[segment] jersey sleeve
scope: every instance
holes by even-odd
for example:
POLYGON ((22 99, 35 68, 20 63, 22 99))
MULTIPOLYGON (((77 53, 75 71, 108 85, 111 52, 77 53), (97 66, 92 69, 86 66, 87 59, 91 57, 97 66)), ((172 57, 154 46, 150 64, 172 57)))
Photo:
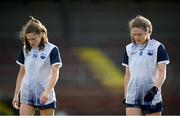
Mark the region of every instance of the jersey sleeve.
POLYGON ((129 62, 129 57, 128 59, 127 51, 125 50, 122 63, 123 66, 128 66, 129 62))
POLYGON ((24 66, 24 61, 25 59, 23 49, 22 49, 16 61, 16 63, 20 65, 20 66, 24 66))
POLYGON ((59 51, 60 50, 56 47, 54 47, 51 52, 50 55, 50 62, 52 66, 55 65, 57 65, 58 64, 60 69, 61 65, 62 67, 62 63, 59 51))
POLYGON ((164 46, 162 44, 160 45, 159 45, 158 49, 157 58, 157 62, 158 64, 162 63, 169 64, 169 59, 168 54, 164 46))

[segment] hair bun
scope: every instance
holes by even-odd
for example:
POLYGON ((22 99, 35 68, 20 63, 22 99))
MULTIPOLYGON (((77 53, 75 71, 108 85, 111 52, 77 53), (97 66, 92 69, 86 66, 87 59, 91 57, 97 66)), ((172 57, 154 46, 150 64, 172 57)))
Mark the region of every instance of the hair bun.
POLYGON ((36 19, 32 16, 29 16, 30 21, 31 20, 35 20, 36 19))
POLYGON ((29 16, 29 18, 32 22, 33 21, 37 23, 41 23, 39 21, 32 16, 29 16))

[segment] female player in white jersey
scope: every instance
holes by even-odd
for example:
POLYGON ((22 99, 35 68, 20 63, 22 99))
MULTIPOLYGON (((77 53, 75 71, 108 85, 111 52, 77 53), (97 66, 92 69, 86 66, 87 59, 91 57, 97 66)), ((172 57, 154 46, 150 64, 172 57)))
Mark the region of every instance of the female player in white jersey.
POLYGON ((14 108, 21 110, 19 111, 20 115, 34 115, 36 109, 38 109, 39 110, 41 115, 54 115, 56 106, 56 98, 55 94, 54 87, 59 77, 59 69, 62 65, 62 64, 58 47, 48 42, 47 31, 47 30, 43 24, 38 20, 37 20, 32 17, 30 17, 30 19, 23 27, 20 33, 20 37, 23 41, 24 45, 16 62, 20 65, 19 73, 18 74, 17 78, 15 91, 14 96, 12 103, 14 108), (20 105, 19 102, 19 92, 20 94, 20 105))
POLYGON ((161 87, 163 84, 166 78, 166 66, 169 62, 169 60, 168 55, 164 46, 164 45, 157 41, 151 37, 152 29, 152 25, 150 21, 146 18, 142 16, 138 16, 134 18, 129 22, 130 34, 132 41, 132 43, 128 44, 126 47, 122 65, 124 65, 126 68, 125 76, 124 80, 125 84, 125 94, 126 114, 129 115, 140 115, 144 114, 149 115, 161 115, 161 114, 163 110, 162 102, 161 87))

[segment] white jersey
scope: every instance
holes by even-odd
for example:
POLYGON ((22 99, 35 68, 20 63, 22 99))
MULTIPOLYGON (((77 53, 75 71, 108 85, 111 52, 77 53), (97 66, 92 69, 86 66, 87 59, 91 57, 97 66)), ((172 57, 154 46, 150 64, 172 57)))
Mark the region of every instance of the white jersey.
MULTIPOLYGON (((29 104, 39 106, 43 105, 44 104, 40 104, 40 96, 44 90, 48 87, 49 82, 52 77, 52 71, 51 69, 52 65, 59 64, 59 68, 60 66, 61 68, 62 64, 58 47, 48 42, 45 46, 43 50, 35 49, 32 48, 28 53, 28 55, 25 51, 25 47, 24 47, 19 56, 16 62, 20 65, 25 67, 25 74, 23 79, 20 94, 20 102, 25 104, 29 104)), ((50 93, 50 95, 48 101, 47 100, 46 104, 52 103, 54 101, 56 101, 56 97, 55 95, 54 88, 53 88, 50 93)))
MULTIPOLYGON (((137 44, 132 43, 126 46, 126 52, 125 52, 123 61, 122 65, 124 66, 128 66, 130 71, 130 78, 129 82, 127 86, 126 101, 126 103, 131 104, 137 104, 146 105, 149 104, 144 101, 144 97, 147 91, 151 88, 152 88, 155 83, 155 82, 159 75, 157 64, 163 63, 168 65, 169 61, 168 55, 164 46, 159 42, 153 39, 149 39, 146 45, 141 46, 135 45, 137 44)), ((151 103, 154 104, 159 102, 162 101, 161 89, 159 89, 159 90, 155 96, 155 97, 151 103)))

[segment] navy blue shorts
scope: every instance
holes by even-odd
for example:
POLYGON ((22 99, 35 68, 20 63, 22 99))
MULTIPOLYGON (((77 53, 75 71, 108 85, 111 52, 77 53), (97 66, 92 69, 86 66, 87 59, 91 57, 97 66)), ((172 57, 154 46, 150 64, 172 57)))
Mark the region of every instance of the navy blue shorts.
POLYGON ((56 102, 55 101, 49 104, 40 106, 33 105, 29 104, 34 107, 38 110, 52 109, 56 109, 56 102))
POLYGON ((135 108, 139 108, 143 111, 142 112, 146 114, 151 113, 162 112, 163 111, 163 107, 162 102, 160 102, 154 105, 147 105, 133 104, 126 104, 126 108, 130 107, 133 108, 134 107, 135 108))

